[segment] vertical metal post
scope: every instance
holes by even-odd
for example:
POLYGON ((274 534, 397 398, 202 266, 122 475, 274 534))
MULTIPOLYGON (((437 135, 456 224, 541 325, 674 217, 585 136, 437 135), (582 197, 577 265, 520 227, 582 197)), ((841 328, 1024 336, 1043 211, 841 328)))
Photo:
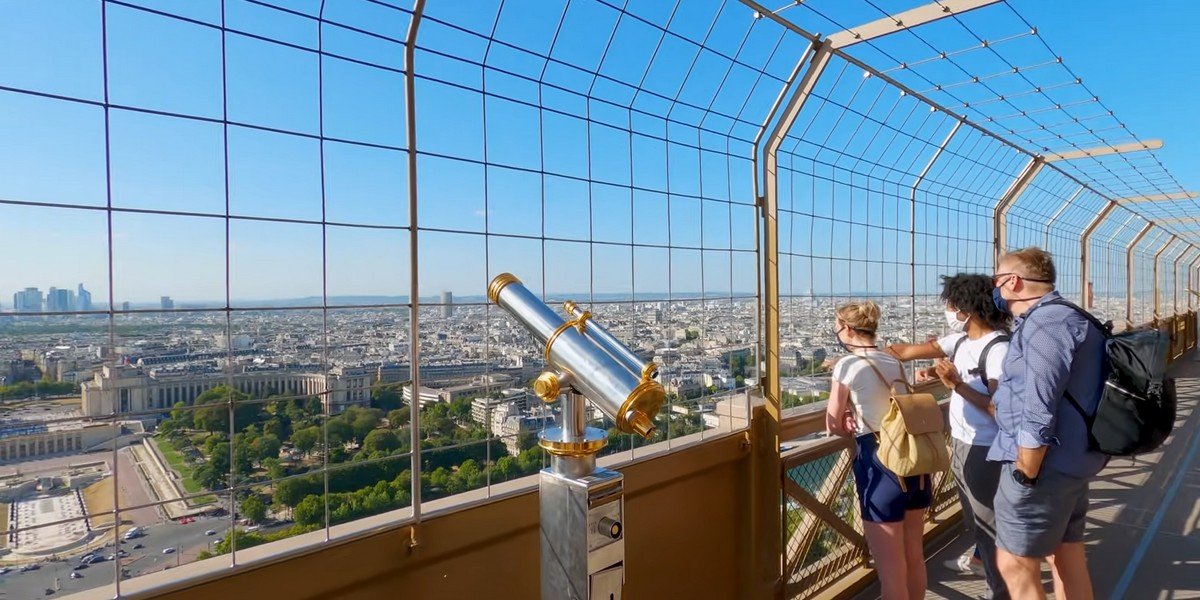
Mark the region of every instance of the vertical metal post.
POLYGON ((1178 301, 1180 290, 1179 264, 1184 257, 1191 254, 1190 246, 1179 254, 1175 259, 1172 266, 1173 287, 1172 310, 1173 315, 1179 315, 1179 305, 1178 301))
POLYGON ((409 295, 410 308, 409 321, 409 351, 411 391, 410 411, 411 503, 413 523, 410 529, 410 548, 419 545, 418 531, 421 519, 420 400, 421 389, 420 384, 419 300, 418 237, 418 191, 417 178, 418 162, 416 133, 415 82, 415 46, 426 0, 416 0, 407 33, 404 57, 408 172, 410 284, 409 295))
POLYGON ((1197 279, 1200 279, 1200 254, 1198 254, 1196 259, 1194 259, 1189 266, 1188 273, 1188 305, 1189 313, 1193 308, 1196 296, 1191 292, 1197 289, 1197 279))
POLYGON ((1109 201, 1097 216, 1090 221, 1083 231, 1080 238, 1081 248, 1081 293, 1082 307, 1091 310, 1094 296, 1090 293, 1091 275, 1090 245, 1089 240, 1091 235, 1095 230, 1117 206, 1115 202, 1109 201))
MULTIPOLYGON (((808 62, 815 50, 815 44, 811 44, 804 51, 781 88, 766 117, 753 139, 751 161, 752 189, 756 205, 761 207, 763 200, 761 193, 759 164, 760 144, 769 124, 774 120, 782 103, 791 89, 796 78, 808 62)), ((756 310, 756 323, 759 336, 757 347, 756 366, 759 370, 760 378, 765 371, 761 364, 765 356, 763 332, 763 310, 756 310)), ((763 271, 762 260, 756 264, 756 293, 759 298, 763 298, 763 271)), ((760 221, 755 221, 755 248, 760 249, 760 221)))
POLYGON ((1177 238, 1172 234, 1155 254, 1152 268, 1153 272, 1154 298, 1153 320, 1156 324, 1161 318, 1160 308, 1161 310, 1160 277, 1160 263, 1161 257, 1166 250, 1175 243, 1177 238))
POLYGON ((794 123, 829 61, 832 51, 830 42, 814 40, 811 56, 807 56, 808 64, 765 145, 763 173, 764 193, 761 207, 764 238, 764 292, 765 374, 763 387, 766 417, 757 433, 761 437, 755 445, 755 482, 754 520, 755 533, 761 537, 752 543, 758 554, 756 561, 757 574, 754 580, 754 589, 773 594, 776 586, 780 585, 784 557, 782 545, 782 516, 779 503, 781 390, 779 371, 780 335, 779 292, 778 152, 784 138, 794 123))
POLYGON ((1126 251, 1127 280, 1126 293, 1126 329, 1132 329, 1133 325, 1133 300, 1135 272, 1134 256, 1133 253, 1136 246, 1142 239, 1153 227, 1154 223, 1148 221, 1145 225, 1127 246, 1126 251))
POLYGON ((1042 245, 1043 249, 1049 248, 1049 239, 1050 231, 1057 220, 1061 215, 1082 193, 1087 188, 1080 186, 1075 192, 1070 195, 1050 218, 1044 228, 1043 244, 1042 245))
POLYGON ((994 230, 994 265, 999 263, 1000 259, 1004 252, 1007 238, 1007 212, 1021 195, 1044 166, 1046 162, 1039 156, 1034 156, 1026 165, 995 205, 993 218, 994 230))
POLYGON ((913 334, 913 342, 916 343, 916 322, 917 318, 916 297, 916 266, 915 251, 916 247, 915 238, 916 196, 919 185, 923 182, 932 167, 947 147, 960 128, 963 122, 961 120, 955 122, 953 127, 933 154, 910 188, 910 283, 911 305, 910 324, 913 334))

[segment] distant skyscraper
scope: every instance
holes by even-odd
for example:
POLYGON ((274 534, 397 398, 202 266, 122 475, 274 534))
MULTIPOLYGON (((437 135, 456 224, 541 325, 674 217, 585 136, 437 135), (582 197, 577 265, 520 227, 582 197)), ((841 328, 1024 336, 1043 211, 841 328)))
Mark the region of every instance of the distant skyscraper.
POLYGON ((449 318, 453 316, 454 311, 452 291, 443 291, 441 297, 441 314, 443 318, 449 318))
POLYGON ((160 305, 163 310, 174 310, 174 302, 171 297, 167 296, 162 296, 160 299, 160 305))
POLYGON ((14 312, 38 312, 42 310, 43 298, 42 293, 38 288, 30 287, 14 294, 14 312))
POLYGON ((74 310, 75 299, 74 294, 71 290, 51 287, 46 297, 46 308, 48 312, 68 312, 74 310))
POLYGON ((123 302, 121 306, 121 310, 127 312, 130 310, 130 302, 126 301, 124 302, 123 302))
POLYGON ((77 300, 77 304, 78 310, 85 311, 89 311, 93 309, 92 300, 92 296, 90 292, 85 289, 82 283, 79 283, 76 292, 77 300))

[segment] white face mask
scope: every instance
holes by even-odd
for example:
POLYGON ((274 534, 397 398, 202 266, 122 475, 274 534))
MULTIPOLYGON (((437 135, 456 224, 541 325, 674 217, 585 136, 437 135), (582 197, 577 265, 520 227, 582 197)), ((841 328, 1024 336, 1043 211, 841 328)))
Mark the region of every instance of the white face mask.
POLYGON ((970 317, 961 321, 957 319, 957 311, 945 310, 945 317, 948 328, 951 332, 958 333, 965 331, 966 325, 970 317))

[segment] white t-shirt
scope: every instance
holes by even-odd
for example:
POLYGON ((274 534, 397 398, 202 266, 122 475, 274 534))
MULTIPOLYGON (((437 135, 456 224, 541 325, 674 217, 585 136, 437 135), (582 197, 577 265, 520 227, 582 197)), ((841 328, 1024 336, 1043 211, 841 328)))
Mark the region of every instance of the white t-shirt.
MULTIPOLYGON (((857 435, 880 431, 882 418, 888 413, 892 391, 890 386, 894 380, 906 380, 903 368, 899 361, 890 355, 881 351, 869 349, 862 355, 856 354, 843 357, 834 365, 832 378, 847 387, 857 420, 857 435), (883 382, 868 363, 868 359, 883 376, 888 379, 888 383, 883 382)), ((904 393, 901 385, 900 393, 904 393)))
MULTIPOLYGON (((970 445, 990 446, 999 430, 993 417, 964 399, 955 391, 951 396, 949 411, 951 436, 955 439, 970 445)), ((940 338, 937 343, 948 358, 954 353, 954 348, 960 339, 964 339, 954 355, 954 364, 963 381, 974 390, 988 394, 987 383, 978 375, 970 372, 979 368, 981 354, 989 342, 1004 333, 995 330, 975 340, 968 339, 965 333, 956 333, 940 338)), ((988 352, 985 368, 988 379, 999 380, 1009 344, 1006 340, 995 343, 988 352)))

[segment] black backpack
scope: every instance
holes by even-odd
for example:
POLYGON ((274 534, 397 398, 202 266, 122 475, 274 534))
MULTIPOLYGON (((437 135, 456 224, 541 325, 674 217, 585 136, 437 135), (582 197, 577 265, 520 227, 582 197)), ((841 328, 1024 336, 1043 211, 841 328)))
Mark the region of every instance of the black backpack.
MULTIPOLYGON (((977 367, 968 371, 969 375, 978 375, 984 383, 987 387, 988 377, 986 370, 986 361, 988 354, 992 347, 1000 343, 1010 341, 1010 336, 1005 334, 1001 334, 989 341, 982 349, 977 367)), ((956 355, 963 343, 969 338, 965 335, 954 344, 949 359, 953 364, 956 355)))
POLYGON ((1064 396, 1081 415, 1087 425, 1090 449, 1112 456, 1131 456, 1155 450, 1171 434, 1176 416, 1176 392, 1174 378, 1166 376, 1166 353, 1170 338, 1167 334, 1156 329, 1126 331, 1112 334, 1112 322, 1102 323, 1087 311, 1064 299, 1055 299, 1043 303, 1068 306, 1083 316, 1104 335, 1108 373, 1095 413, 1089 415, 1069 392, 1064 396))

